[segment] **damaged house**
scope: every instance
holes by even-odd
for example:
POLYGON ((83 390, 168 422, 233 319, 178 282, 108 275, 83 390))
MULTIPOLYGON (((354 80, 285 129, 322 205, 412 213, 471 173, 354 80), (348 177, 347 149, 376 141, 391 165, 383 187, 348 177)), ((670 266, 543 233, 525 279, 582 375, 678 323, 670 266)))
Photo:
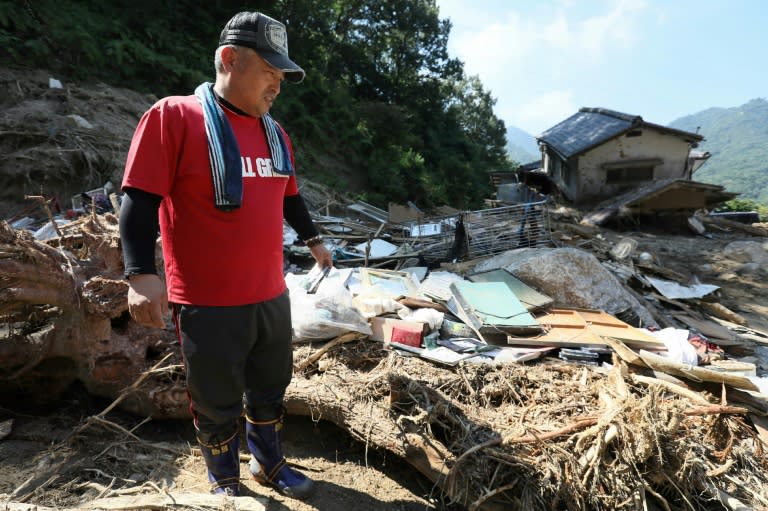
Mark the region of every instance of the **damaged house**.
POLYGON ((542 170, 566 198, 576 205, 597 208, 584 219, 587 223, 601 223, 619 212, 630 213, 655 213, 663 210, 691 212, 701 209, 709 209, 738 195, 725 191, 721 186, 693 181, 692 174, 705 163, 711 154, 694 149, 705 139, 702 135, 647 122, 641 117, 602 108, 581 108, 578 112, 537 136, 542 154, 542 170))

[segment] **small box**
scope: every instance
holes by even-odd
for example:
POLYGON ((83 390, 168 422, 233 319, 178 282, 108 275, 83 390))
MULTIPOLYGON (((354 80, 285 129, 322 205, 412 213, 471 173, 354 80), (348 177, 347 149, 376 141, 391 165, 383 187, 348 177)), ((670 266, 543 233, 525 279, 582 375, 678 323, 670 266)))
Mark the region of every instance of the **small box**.
POLYGON ((396 342, 416 347, 420 347, 424 334, 428 329, 427 325, 420 322, 381 317, 372 317, 370 321, 372 332, 370 338, 374 340, 385 342, 396 342))
POLYGON ((418 323, 418 326, 409 324, 401 325, 403 324, 392 326, 391 341, 394 342, 415 347, 421 347, 423 332, 423 324, 418 323))

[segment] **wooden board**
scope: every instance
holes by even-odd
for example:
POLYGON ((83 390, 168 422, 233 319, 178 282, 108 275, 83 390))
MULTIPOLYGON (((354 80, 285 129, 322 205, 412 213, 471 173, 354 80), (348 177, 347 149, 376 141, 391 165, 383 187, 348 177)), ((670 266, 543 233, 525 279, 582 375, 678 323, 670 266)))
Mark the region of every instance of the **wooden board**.
POLYGON ((640 350, 639 355, 646 364, 653 369, 694 381, 700 381, 726 384, 737 388, 755 391, 759 391, 759 388, 751 381, 747 377, 735 375, 728 373, 680 363, 665 357, 644 350, 640 350))
POLYGON ((633 347, 645 347, 651 349, 665 349, 664 342, 644 331, 634 327, 603 311, 583 309, 574 309, 587 323, 591 331, 602 337, 611 337, 619 340, 633 347))
POLYGON ((678 313, 674 315, 675 319, 679 320, 691 329, 702 334, 714 343, 723 346, 739 345, 744 344, 736 339, 736 335, 727 328, 713 321, 706 319, 697 319, 687 314, 678 313))
POLYGON ((508 335, 507 339, 507 343, 511 345, 532 346, 580 347, 581 346, 595 346, 602 347, 607 345, 605 339, 597 335, 585 328, 565 328, 555 327, 538 336, 530 336, 526 337, 522 336, 508 335))
POLYGON ((602 311, 587 309, 555 308, 535 319, 544 327, 545 332, 541 335, 533 337, 510 336, 508 342, 512 344, 531 345, 531 344, 560 346, 564 347, 585 346, 607 346, 607 338, 617 339, 632 347, 652 349, 665 349, 664 342, 602 311))

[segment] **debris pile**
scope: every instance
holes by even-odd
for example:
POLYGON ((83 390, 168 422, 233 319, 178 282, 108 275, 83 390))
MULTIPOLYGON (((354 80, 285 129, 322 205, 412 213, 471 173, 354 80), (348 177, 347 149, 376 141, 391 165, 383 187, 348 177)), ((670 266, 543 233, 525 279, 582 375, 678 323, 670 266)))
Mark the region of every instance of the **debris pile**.
MULTIPOLYGON (((719 404, 718 386, 710 387, 713 392, 694 392, 631 369, 618 359, 609 370, 548 359, 536 364, 461 364, 450 370, 420 358, 384 352, 381 345, 363 341, 343 344, 303 370, 288 390, 289 410, 336 422, 365 444, 385 448, 408 461, 455 501, 473 509, 682 509, 715 509, 715 502, 728 502, 730 506, 766 503, 765 448, 746 418, 749 408, 719 404)), ((296 351, 299 365, 308 358, 309 346, 296 351)))
MULTIPOLYGON (((765 330, 718 300, 719 286, 694 280, 663 263, 663 253, 643 250, 649 240, 644 233, 621 234, 582 224, 544 202, 469 212, 442 211, 431 217, 411 206, 391 207, 388 213, 361 202, 345 207, 321 196, 313 214, 337 260, 330 272, 311 267, 309 252, 286 227, 286 281, 291 291, 296 375, 287 395, 288 412, 330 420, 361 441, 400 456, 428 478, 448 499, 472 509, 737 509, 768 505, 766 458, 768 398, 765 330)), ((60 222, 42 207, 28 230, 2 224, 0 255, 2 270, 3 353, 0 359, 4 396, 23 387, 52 399, 67 384, 80 379, 93 394, 116 398, 121 408, 142 415, 179 418, 188 415, 179 355, 172 328, 158 332, 137 326, 127 316, 116 217, 93 208, 78 218, 60 222), (45 237, 33 235, 47 218, 53 229, 45 237), (42 389, 55 378, 54 389, 42 389)), ((722 252, 739 276, 758 279, 765 271, 766 243, 760 238, 730 242, 722 252)))

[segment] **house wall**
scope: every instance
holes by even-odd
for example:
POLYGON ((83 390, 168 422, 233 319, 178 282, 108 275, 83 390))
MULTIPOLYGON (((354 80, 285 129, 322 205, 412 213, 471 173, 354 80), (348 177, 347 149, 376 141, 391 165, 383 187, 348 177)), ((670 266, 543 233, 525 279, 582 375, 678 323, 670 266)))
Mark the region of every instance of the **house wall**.
POLYGON ((564 196, 571 200, 575 200, 575 193, 577 189, 577 178, 576 174, 572 169, 576 168, 575 164, 577 160, 575 157, 567 162, 563 161, 560 156, 549 149, 544 149, 542 161, 542 168, 548 175, 551 181, 557 184, 564 196))
POLYGON ((690 147, 686 141, 676 136, 642 127, 637 130, 633 130, 592 149, 578 157, 578 169, 576 182, 570 187, 571 198, 576 202, 583 202, 609 198, 652 180, 675 178, 687 178, 686 168, 690 147), (628 163, 626 174, 630 179, 620 183, 610 184, 606 182, 609 171, 602 165, 609 163, 620 168, 622 162, 628 163), (653 165, 652 175, 642 168, 631 169, 631 161, 661 159, 661 163, 653 165), (640 136, 627 136, 631 133, 640 131, 640 136))

